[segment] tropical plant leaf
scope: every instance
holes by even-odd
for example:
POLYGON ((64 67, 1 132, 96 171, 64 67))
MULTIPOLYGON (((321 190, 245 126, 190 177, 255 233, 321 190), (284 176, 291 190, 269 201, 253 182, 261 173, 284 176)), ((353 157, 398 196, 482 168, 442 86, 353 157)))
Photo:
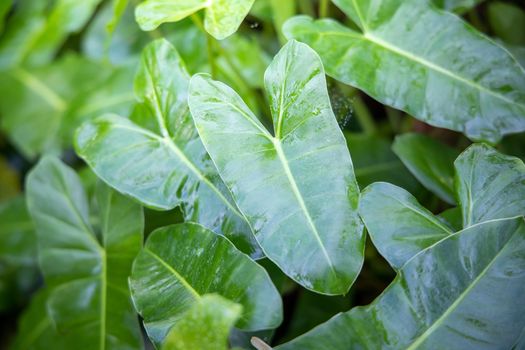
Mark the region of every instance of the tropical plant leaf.
POLYGON ((141 66, 135 80, 135 92, 140 104, 132 120, 116 116, 105 116, 86 122, 77 130, 76 145, 77 153, 89 164, 97 175, 120 192, 130 195, 149 207, 167 210, 182 205, 186 220, 198 222, 211 229, 230 238, 239 248, 255 257, 260 257, 261 253, 248 224, 233 202, 200 140, 190 115, 187 102, 187 93, 189 77, 176 50, 166 40, 158 40, 146 47, 143 53, 141 66))
POLYGON ((504 135, 525 130, 525 72, 508 52, 475 30, 455 15, 437 10, 426 1, 416 0, 386 0, 378 1, 334 0, 338 7, 350 17, 360 28, 360 33, 329 19, 316 21, 304 16, 293 18, 286 23, 284 30, 288 37, 298 39, 310 45, 321 55, 328 74, 337 79, 360 89, 384 104, 400 109, 429 124, 462 132, 472 139, 496 142, 504 135))
POLYGON ((385 181, 404 188, 412 193, 421 192, 422 188, 416 179, 411 174, 391 149, 391 142, 379 136, 345 132, 345 136, 352 159, 356 178, 361 188, 378 181, 385 181))
POLYGON ((24 196, 19 196, 0 204, 0 311, 8 310, 21 305, 27 298, 38 279, 38 271, 36 257, 37 249, 35 240, 36 240, 33 224, 27 210, 24 196))
POLYGON ((299 349, 306 350, 391 349, 429 349, 442 348, 509 349, 517 340, 525 325, 524 313, 525 307, 522 296, 525 291, 525 223, 522 217, 489 221, 469 227, 442 240, 416 255, 403 266, 393 283, 369 306, 355 308, 345 313, 340 314, 290 343, 276 347, 277 350, 299 349))
POLYGON ((223 0, 147 0, 137 6, 136 13, 136 19, 140 27, 144 30, 153 30, 163 23, 168 22, 175 22, 193 14, 201 9, 206 11, 204 24, 205 30, 217 39, 221 40, 235 33, 242 22, 252 7, 254 0, 239 0, 235 1, 223 0))
POLYGON ((345 294, 357 276, 363 262, 364 238, 362 224, 357 214, 359 193, 346 143, 331 109, 323 68, 319 57, 306 45, 291 40, 278 54, 265 73, 265 84, 269 96, 274 128, 274 136, 265 128, 234 91, 227 86, 204 75, 195 75, 190 82, 189 105, 200 137, 239 207, 253 228, 258 241, 267 256, 289 276, 308 289, 327 294, 345 294))
POLYGON ((40 265, 48 287, 52 289, 47 301, 48 313, 59 332, 75 334, 78 349, 142 349, 143 345, 137 318, 132 306, 127 284, 132 262, 142 244, 143 218, 142 210, 140 206, 102 185, 96 190, 96 200, 100 224, 100 232, 90 224, 88 200, 79 179, 73 170, 67 167, 56 158, 44 157, 30 173, 27 182, 27 198, 29 210, 37 229, 39 256, 40 265))
POLYGON ((499 1, 495 1, 488 4, 487 14, 490 25, 495 35, 507 43, 513 45, 525 45, 525 12, 523 9, 516 5, 499 1))
MULTIPOLYGON (((415 198, 406 191, 393 185, 384 183, 375 183, 364 189, 360 203, 360 214, 376 247, 392 266, 398 270, 409 259, 420 251, 430 246, 455 231, 456 213, 444 215, 444 219, 434 216, 417 202, 415 198), (446 219, 451 215, 453 220, 446 219), (447 221, 453 222, 448 226, 447 221)), ((525 166, 520 159, 503 155, 485 144, 473 144, 455 160, 456 176, 456 195, 459 201, 461 215, 464 228, 487 221, 525 215, 525 166)))
POLYGON ((455 204, 454 191, 454 171, 453 162, 458 157, 459 152, 427 136, 420 134, 405 134, 397 137, 392 147, 393 150, 415 177, 428 189, 445 201, 451 204, 455 204))
POLYGON ((12 18, 7 21, 5 32, 0 41, 0 71, 20 65, 42 65, 50 62, 70 34, 81 30, 88 21, 101 0, 87 0, 83 1, 69 0, 57 0, 51 4, 46 1, 35 0, 31 1, 17 2, 16 11, 12 18))
POLYGON ((84 121, 102 113, 110 112, 119 113, 128 113, 134 97, 129 90, 130 81, 128 67, 114 68, 74 55, 69 55, 52 64, 34 69, 17 68, 3 74, 0 84, 0 94, 5 97, 0 100, 0 111, 2 118, 0 125, 9 137, 10 140, 25 157, 31 159, 42 153, 58 154, 63 150, 71 146, 73 131, 84 121))
POLYGON ((484 144, 478 144, 470 147, 462 153, 454 163, 456 171, 456 187, 457 195, 462 212, 463 222, 463 227, 490 220, 495 219, 525 215, 525 165, 521 159, 501 154, 491 147, 484 144))
POLYGON ((204 295, 198 302, 194 303, 191 307, 170 331, 162 347, 163 350, 188 350, 192 349, 207 350, 227 350, 228 337, 230 330, 241 315, 242 311, 242 306, 232 302, 218 295, 211 294, 209 295, 204 295))
POLYGON ((30 304, 21 316, 18 322, 18 331, 16 336, 10 346, 10 350, 44 350, 48 349, 63 350, 73 349, 79 347, 78 340, 71 334, 59 334, 54 327, 52 322, 47 313, 47 299, 49 295, 49 289, 43 288, 38 291, 33 297, 30 304))
POLYGON ((432 2, 438 7, 448 11, 453 11, 457 13, 463 13, 473 8, 485 0, 433 0, 432 2))
POLYGON ((453 233, 453 229, 436 217, 429 211, 419 204, 415 198, 407 191, 391 184, 378 182, 367 187, 362 193, 362 198, 360 204, 360 213, 374 244, 379 251, 394 268, 398 269, 420 251, 453 233))
POLYGON ((205 294, 216 293, 229 300, 243 306, 243 313, 236 326, 243 330, 256 330, 276 328, 282 320, 282 304, 280 296, 265 270, 239 251, 225 238, 197 224, 185 223, 157 229, 149 236, 144 248, 135 259, 130 280, 130 286, 135 307, 144 319, 144 324, 150 338, 156 344, 160 344, 174 325, 184 318, 185 312, 202 299, 205 294))

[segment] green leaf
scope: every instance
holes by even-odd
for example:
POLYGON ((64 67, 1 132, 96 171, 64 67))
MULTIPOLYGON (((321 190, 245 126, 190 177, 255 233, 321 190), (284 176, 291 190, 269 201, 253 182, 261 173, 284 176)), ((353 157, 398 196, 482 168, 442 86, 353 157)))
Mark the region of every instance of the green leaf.
POLYGON ((135 122, 125 118, 111 115, 88 121, 78 129, 76 139, 76 151, 93 169, 98 176, 120 192, 130 195, 149 207, 167 210, 182 205, 186 220, 198 222, 218 233, 226 235, 242 250, 258 258, 261 253, 248 224, 233 202, 200 140, 190 115, 187 102, 187 93, 189 77, 177 52, 166 40, 158 40, 146 47, 143 53, 141 66, 135 79, 135 93, 140 103, 139 108, 133 117, 135 122))
POLYGON ((47 288, 43 288, 34 295, 29 306, 22 314, 18 321, 18 331, 9 349, 14 350, 45 350, 49 349, 62 350, 74 349, 79 347, 78 339, 72 334, 59 334, 54 327, 52 322, 47 313, 47 300, 50 290, 47 288))
POLYGON ((451 204, 455 204, 454 193, 454 172, 453 163, 459 153, 454 149, 447 146, 427 136, 420 134, 405 134, 396 137, 392 149, 416 178, 428 189, 445 201, 451 204))
POLYGON ((463 13, 473 8, 485 0, 433 0, 433 3, 438 7, 448 11, 453 11, 457 13, 463 13))
MULTIPOLYGON (((414 197, 404 190, 391 184, 375 183, 366 188, 362 193, 360 204, 360 214, 376 247, 392 266, 398 270, 409 259, 420 251, 430 246, 450 234, 455 230, 447 224, 447 218, 455 225, 457 213, 448 213, 442 218, 436 217, 418 203, 414 197)), ((525 166, 520 159, 503 155, 489 146, 482 144, 475 144, 462 153, 455 161, 456 175, 456 194, 460 205, 463 228, 482 222, 525 215, 525 166)))
POLYGON ((211 294, 205 295, 189 309, 170 331, 162 348, 164 350, 191 350, 195 349, 204 350, 227 350, 228 336, 230 330, 241 315, 242 310, 242 306, 232 302, 218 295, 211 294))
POLYGON ((113 16, 106 26, 108 33, 112 34, 115 30, 128 5, 129 0, 113 0, 113 16))
POLYGON ((38 271, 36 257, 37 249, 35 239, 34 227, 26 207, 25 197, 19 196, 0 204, 0 311, 9 310, 22 304, 36 284, 38 277, 38 271))
POLYGON ((62 59, 50 65, 33 69, 17 68, 5 73, 0 81, 0 93, 3 97, 0 102, 0 111, 2 118, 0 125, 11 141, 26 158, 32 159, 42 153, 57 154, 72 144, 71 136, 80 123, 104 112, 125 113, 129 110, 133 96, 129 90, 130 81, 129 68, 125 67, 116 69, 75 55, 68 55, 62 59))
POLYGON ((13 0, 5 0, 1 2, 0 3, 0 35, 3 32, 5 24, 5 19, 9 12, 13 4, 13 0))
POLYGON ((215 293, 243 306, 243 314, 235 326, 244 330, 255 330, 276 328, 282 321, 282 304, 280 296, 265 270, 237 249, 225 238, 197 224, 185 223, 157 229, 150 235, 144 248, 135 259, 130 280, 130 285, 135 307, 144 319, 144 324, 150 338, 156 344, 161 343, 171 328, 184 318, 184 313, 203 298, 204 294, 215 293))
POLYGON ((18 172, 14 170, 7 160, 2 156, 0 154, 0 202, 10 199, 16 196, 20 191, 20 181, 18 172))
POLYGON ((141 332, 132 306, 127 284, 132 262, 142 244, 143 214, 140 206, 104 186, 100 186, 96 192, 96 200, 100 225, 100 229, 96 231, 89 221, 88 200, 78 177, 73 170, 67 167, 56 158, 44 157, 28 176, 27 185, 28 206, 37 230, 40 265, 47 284, 52 290, 47 300, 48 313, 59 331, 74 333, 78 341, 77 349, 142 349, 141 332))
POLYGON ((391 142, 378 136, 345 132, 345 136, 352 159, 356 178, 361 188, 363 188, 374 182, 381 181, 389 182, 404 188, 413 193, 421 192, 422 188, 399 159, 391 150, 391 142))
POLYGON ((48 1, 35 0, 31 1, 17 2, 16 12, 7 24, 5 33, 0 41, 0 70, 14 67, 21 64, 34 65, 41 65, 51 62, 62 45, 70 34, 80 31, 88 21, 101 0, 86 0, 82 1, 72 0, 55 0, 51 6, 48 1))
POLYGON ((183 19, 191 15, 200 10, 206 10, 204 25, 206 31, 219 40, 221 40, 235 33, 242 22, 252 7, 254 0, 239 0, 235 1, 225 0, 147 0, 137 6, 136 13, 136 19, 140 27, 144 30, 148 31, 153 30, 163 23, 168 22, 175 22, 183 19))
POLYGON ((513 4, 497 1, 489 3, 487 12, 490 25, 495 35, 507 43, 513 45, 525 45, 525 11, 518 6, 513 4))
POLYGON ((457 195, 462 212, 464 228, 474 224, 495 219, 525 215, 525 165, 521 159, 501 154, 491 147, 484 144, 477 144, 470 147, 460 155, 455 162, 456 176, 456 187, 457 195))
POLYGON ((403 264, 420 251, 453 233, 453 230, 437 218, 429 211, 419 204, 415 198, 405 190, 391 184, 378 182, 367 187, 362 193, 362 198, 360 202, 360 213, 375 246, 378 250, 394 268, 399 269, 403 264))
POLYGON ((239 207, 253 228, 257 239, 267 256, 289 276, 308 289, 327 294, 345 294, 357 276, 363 262, 364 238, 362 224, 357 214, 359 193, 346 143, 331 109, 323 68, 319 57, 306 45, 291 40, 277 55, 265 74, 265 84, 269 97, 275 135, 270 134, 234 91, 227 86, 204 75, 195 75, 190 82, 189 105, 200 137, 239 207))
POLYGON ((345 313, 340 314, 290 343, 277 347, 276 350, 289 350, 408 349, 509 349, 517 339, 525 325, 525 303, 521 302, 525 287, 525 225, 523 217, 490 221, 476 225, 452 235, 421 252, 406 263, 392 284, 369 306, 355 308, 345 313))
POLYGON ((310 45, 321 55, 328 74, 336 79, 360 89, 382 103, 402 110, 431 125, 463 132, 470 138, 496 142, 504 135, 525 130, 525 72, 508 52, 475 30, 455 15, 437 10, 422 0, 385 0, 379 1, 333 0, 360 28, 361 32, 353 30, 329 19, 316 21, 304 16, 294 18, 286 22, 284 30, 289 38, 293 37, 310 45))

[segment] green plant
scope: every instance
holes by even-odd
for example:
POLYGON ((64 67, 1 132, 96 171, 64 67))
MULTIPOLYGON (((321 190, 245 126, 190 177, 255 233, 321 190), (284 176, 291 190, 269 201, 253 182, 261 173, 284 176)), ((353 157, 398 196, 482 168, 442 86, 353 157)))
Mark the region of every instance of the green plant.
POLYGON ((2 345, 15 350, 66 349, 139 350, 151 347, 164 350, 295 349, 525 349, 525 72, 523 66, 525 43, 525 10, 520 2, 395 0, 203 1, 153 0, 140 1, 7 0, 0 5, 0 312, 18 327, 2 327, 2 345))

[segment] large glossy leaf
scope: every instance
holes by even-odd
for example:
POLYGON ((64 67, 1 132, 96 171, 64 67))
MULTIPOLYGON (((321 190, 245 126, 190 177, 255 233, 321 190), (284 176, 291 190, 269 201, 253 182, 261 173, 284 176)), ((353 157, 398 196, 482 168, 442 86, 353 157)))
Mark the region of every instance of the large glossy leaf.
POLYGON ((470 227, 447 238, 421 252, 406 263, 392 284, 370 306, 353 308, 350 312, 340 314, 290 343, 277 347, 278 350, 408 349, 509 349, 517 340, 525 326, 523 293, 525 293, 525 223, 522 217, 487 222, 470 227))
POLYGON ((462 212, 463 222, 464 227, 489 220, 520 215, 525 215, 525 165, 521 159, 501 154, 491 147, 484 144, 478 144, 470 147, 460 155, 454 164, 456 171, 456 187, 457 195, 462 212))
POLYGON ((304 16, 291 19, 284 25, 287 36, 306 42, 320 54, 329 75, 343 82, 359 88, 380 102, 402 110, 431 125, 463 132, 470 138, 497 142, 503 135, 525 130, 525 72, 508 52, 475 30, 455 15, 437 10, 426 1, 418 0, 385 0, 379 1, 333 0, 360 28, 358 32, 329 19, 316 21, 304 16))
MULTIPOLYGON (((380 252, 394 268, 398 269, 409 259, 420 251, 430 246, 455 231, 452 225, 448 225, 446 219, 450 212, 443 219, 435 216, 418 203, 416 199, 405 190, 387 183, 374 183, 364 190, 360 203, 360 213, 371 237, 380 252)), ((456 173, 456 193, 461 209, 463 228, 486 221, 525 215, 525 165, 518 158, 502 155, 489 146, 482 144, 475 144, 462 153, 455 161, 456 173)))
POLYGON ((144 30, 152 30, 156 28, 161 24, 167 22, 176 22, 202 9, 206 10, 204 25, 206 31, 219 40, 223 39, 233 34, 238 28, 248 13, 255 0, 238 0, 234 1, 226 0, 146 0, 137 7, 136 12, 136 19, 140 26, 144 30))
POLYGON ((196 75, 191 79, 189 99, 190 109, 201 138, 237 204, 251 224, 257 239, 267 256, 272 260, 289 276, 308 289, 327 294, 343 294, 347 292, 360 270, 363 260, 364 239, 363 228, 357 213, 359 190, 354 176, 352 164, 344 138, 338 126, 330 105, 323 68, 319 57, 306 45, 291 40, 277 55, 265 74, 265 84, 269 96, 274 128, 273 135, 263 126, 235 92, 227 86, 204 75, 196 75))
POLYGON ((25 199, 22 195, 0 204, 0 311, 3 311, 14 308, 23 303, 28 296, 31 290, 35 285, 38 278, 38 271, 36 257, 37 250, 35 233, 33 224, 27 211, 25 199))
POLYGON ((187 103, 187 93, 189 77, 176 50, 164 39, 152 43, 143 52, 141 65, 135 80, 135 92, 140 103, 139 110, 133 115, 134 121, 119 116, 103 116, 82 125, 77 132, 76 150, 102 179, 121 192, 132 196, 148 206, 166 210, 182 204, 186 220, 196 221, 229 238, 242 250, 259 258, 261 253, 248 224, 233 202, 200 140, 190 115, 187 103))
POLYGON ((232 302, 218 295, 209 294, 211 295, 205 295, 189 309, 170 331, 162 348, 164 350, 188 350, 192 349, 207 350, 227 350, 228 336, 230 330, 240 316, 242 311, 241 305, 232 302))
POLYGON ((454 191, 454 172, 453 163, 459 152, 427 136, 420 134, 405 134, 397 137, 392 147, 393 150, 411 172, 425 187, 450 204, 455 204, 454 191))
POLYGON ((28 206, 37 230, 40 265, 47 284, 52 290, 47 300, 48 313, 59 331, 69 334, 74 334, 77 341, 76 349, 142 349, 141 332, 132 306, 127 284, 132 262, 142 244, 143 216, 140 206, 102 185, 96 190, 96 199, 100 230, 95 230, 89 220, 88 200, 78 177, 72 170, 55 158, 44 157, 28 176, 27 185, 28 206))
POLYGON ((88 21, 101 0, 86 0, 82 1, 72 0, 57 0, 52 2, 39 0, 17 2, 16 11, 7 23, 5 32, 0 41, 0 70, 8 69, 21 64, 30 65, 42 65, 50 62, 70 34, 81 30, 88 21))
POLYGON ((228 240, 197 224, 185 223, 158 229, 150 235, 144 248, 134 261, 130 284, 135 307, 144 319, 144 324, 151 340, 157 344, 161 343, 171 328, 184 318, 185 312, 202 299, 205 294, 216 293, 229 300, 243 306, 243 313, 236 326, 244 330, 272 329, 278 326, 282 319, 282 305, 280 296, 264 269, 234 247, 228 240))
POLYGON ((50 65, 33 69, 17 68, 3 74, 0 80, 0 93, 3 97, 0 101, 0 112, 2 116, 0 126, 6 133, 11 141, 26 158, 33 158, 42 153, 58 153, 62 150, 71 146, 71 136, 76 128, 84 121, 105 112, 124 113, 130 110, 130 105, 133 100, 133 95, 130 90, 130 71, 128 67, 117 68, 102 64, 73 55, 69 55, 50 65))

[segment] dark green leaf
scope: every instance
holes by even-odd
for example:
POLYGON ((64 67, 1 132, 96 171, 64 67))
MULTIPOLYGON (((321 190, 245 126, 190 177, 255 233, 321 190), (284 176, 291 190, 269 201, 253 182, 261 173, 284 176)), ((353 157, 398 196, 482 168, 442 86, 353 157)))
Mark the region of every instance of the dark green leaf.
POLYGON ((4 311, 18 306, 23 303, 36 283, 38 276, 38 271, 36 257, 36 238, 32 221, 28 214, 24 197, 20 196, 0 204, 0 311, 4 311))
POLYGON ((451 204, 455 204, 454 193, 454 172, 453 163, 459 153, 455 150, 429 137, 419 134, 405 134, 397 137, 393 145, 392 149, 417 179, 428 189, 445 201, 451 204))
POLYGON ((525 45, 525 11, 518 6, 510 3, 506 3, 499 1, 489 3, 488 8, 488 16, 489 22, 495 35, 507 43, 513 45, 525 45))
POLYGON ((170 329, 184 317, 184 313, 203 298, 205 294, 216 293, 227 299, 243 306, 243 313, 236 326, 244 330, 255 330, 276 328, 282 320, 281 299, 265 270, 235 248, 228 240, 197 224, 185 223, 166 227, 154 231, 149 237, 144 248, 134 261, 130 284, 135 307, 144 319, 144 324, 151 340, 157 344, 161 343, 170 329))
POLYGON ((120 192, 130 195, 150 207, 167 210, 182 204, 186 220, 196 221, 229 238, 241 249, 259 258, 261 253, 248 224, 233 202, 200 140, 190 115, 187 103, 187 93, 189 77, 176 50, 166 40, 158 40, 149 45, 143 52, 142 63, 135 80, 135 92, 140 103, 139 110, 134 115, 134 121, 118 116, 104 116, 83 124, 78 130, 76 140, 76 150, 101 178, 120 192))
POLYGON ((127 284, 132 262, 142 244, 143 214, 140 206, 104 186, 100 186, 96 192, 96 196, 100 221, 100 242, 98 236, 98 231, 94 229, 89 220, 89 211, 87 197, 77 175, 56 158, 44 157, 28 176, 27 184, 28 206, 37 230, 40 265, 47 284, 52 289, 47 302, 49 315, 60 332, 74 333, 78 341, 75 349, 142 349, 141 332, 132 306, 127 284))
POLYGON ((287 344, 275 348, 279 350, 408 349, 508 349, 514 344, 525 325, 525 304, 522 297, 525 292, 525 223, 522 217, 487 222, 472 226, 449 237, 422 251, 405 264, 392 284, 370 306, 353 308, 350 312, 340 314, 306 334, 287 344))
POLYGON ((404 111, 429 124, 462 132, 472 139, 481 139, 496 142, 504 135, 525 130, 525 73, 508 52, 475 30, 456 16, 433 8, 424 0, 385 0, 379 1, 333 0, 360 27, 361 32, 355 31, 330 19, 315 21, 308 17, 296 17, 285 23, 285 33, 312 46, 321 56, 329 75, 343 82, 359 88, 380 102, 404 111))
POLYGON ((331 109, 323 68, 319 57, 306 45, 291 40, 277 55, 265 74, 265 83, 269 97, 275 134, 270 133, 231 88, 204 75, 196 75, 191 80, 189 98, 190 109, 201 138, 237 204, 253 227, 257 240, 268 257, 273 261, 289 276, 307 288, 324 294, 345 294, 357 276, 363 262, 364 238, 362 224, 357 214, 359 193, 346 143, 331 109))
POLYGON ((198 302, 194 303, 178 322, 174 326, 170 331, 162 347, 163 350, 191 350, 195 349, 204 350, 227 350, 228 333, 242 313, 242 306, 232 302, 218 295, 211 294, 209 295, 204 295, 198 302))

